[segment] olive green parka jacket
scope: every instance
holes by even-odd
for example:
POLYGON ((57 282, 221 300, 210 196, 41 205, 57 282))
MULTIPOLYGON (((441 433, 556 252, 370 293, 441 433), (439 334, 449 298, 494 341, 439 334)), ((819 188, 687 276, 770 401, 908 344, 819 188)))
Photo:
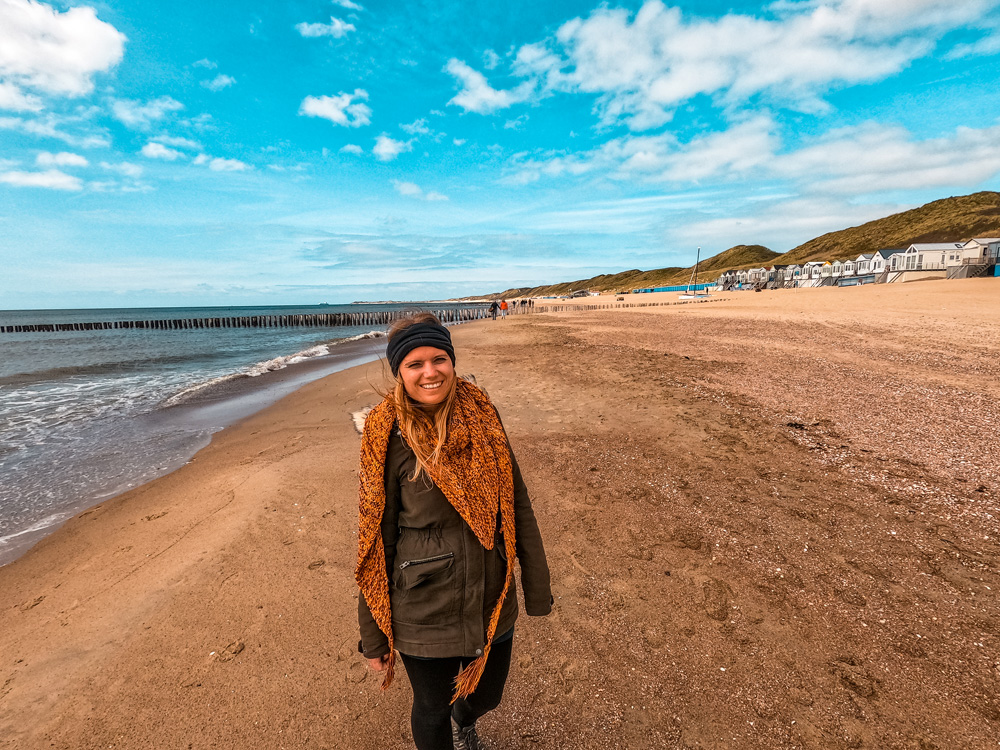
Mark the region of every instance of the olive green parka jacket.
MULTIPOLYGON (((493 549, 487 551, 441 491, 425 476, 411 482, 416 466, 416 457, 394 426, 389 442, 385 467, 385 504, 381 525, 390 591, 394 648, 407 655, 429 658, 479 656, 485 646, 487 625, 504 585, 508 565, 498 517, 493 549)), ((512 452, 516 555, 520 566, 526 613, 530 615, 548 615, 552 605, 550 578, 542 541, 527 490, 512 452)), ((359 592, 359 621, 363 652, 366 658, 378 658, 388 653, 388 641, 374 621, 363 594, 359 592)), ((518 616, 516 587, 513 583, 504 601, 495 636, 508 632, 518 616)))

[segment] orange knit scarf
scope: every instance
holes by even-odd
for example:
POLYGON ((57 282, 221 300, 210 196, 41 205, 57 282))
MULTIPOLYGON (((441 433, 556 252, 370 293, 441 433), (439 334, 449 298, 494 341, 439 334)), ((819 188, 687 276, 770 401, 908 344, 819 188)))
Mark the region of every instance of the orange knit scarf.
MULTIPOLYGON (((430 477, 475 534, 485 549, 493 549, 497 513, 499 508, 508 564, 504 587, 489 621, 483 653, 458 674, 453 701, 474 691, 483 672, 500 616, 501 608, 512 583, 515 545, 512 466, 506 436, 496 411, 486 394, 473 384, 461 379, 456 384, 457 390, 447 436, 437 464, 429 467, 430 477)), ((393 679, 395 662, 387 570, 380 526, 385 505, 384 475, 388 444, 392 429, 397 420, 396 406, 390 394, 367 415, 361 442, 358 556, 355 577, 378 627, 387 636, 390 652, 382 689, 387 688, 393 679)))

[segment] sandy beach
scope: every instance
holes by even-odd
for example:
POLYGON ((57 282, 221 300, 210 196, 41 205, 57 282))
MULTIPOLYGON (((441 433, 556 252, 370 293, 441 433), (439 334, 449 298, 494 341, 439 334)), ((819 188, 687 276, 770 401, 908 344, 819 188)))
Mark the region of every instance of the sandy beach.
MULTIPOLYGON (((974 750, 1000 747, 1000 406, 998 402, 1000 279, 728 294, 703 304, 549 313, 465 324, 454 329, 459 372, 474 373, 498 405, 533 499, 552 569, 556 606, 550 618, 519 618, 511 677, 503 706, 483 721, 480 733, 491 748, 871 748, 881 750, 974 750)), ((409 690, 404 678, 383 694, 358 654, 354 580, 358 437, 350 413, 377 401, 372 388, 385 382, 376 362, 329 375, 214 436, 210 445, 181 469, 79 515, 0 573, 0 746, 20 749, 137 748, 409 748, 409 690)), ((676 295, 643 295, 639 302, 675 300, 676 295)))

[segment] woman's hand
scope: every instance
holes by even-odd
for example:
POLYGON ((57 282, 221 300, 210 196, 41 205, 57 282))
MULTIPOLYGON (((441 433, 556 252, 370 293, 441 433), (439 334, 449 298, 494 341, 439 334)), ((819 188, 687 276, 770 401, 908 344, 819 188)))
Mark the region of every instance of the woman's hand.
POLYGON ((376 672, 381 672, 386 669, 389 659, 390 654, 386 654, 380 657, 368 659, 369 667, 376 672))

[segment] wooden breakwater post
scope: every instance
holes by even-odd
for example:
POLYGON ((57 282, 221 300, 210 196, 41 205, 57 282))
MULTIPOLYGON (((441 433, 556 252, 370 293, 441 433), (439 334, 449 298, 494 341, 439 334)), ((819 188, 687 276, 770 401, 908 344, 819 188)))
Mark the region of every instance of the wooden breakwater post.
MULTIPOLYGON (((0 333, 66 332, 108 330, 184 330, 226 328, 338 327, 353 326, 386 326, 396 319, 410 314, 412 310, 385 311, 380 309, 354 312, 290 314, 268 314, 244 316, 227 316, 196 318, 172 318, 145 320, 125 320, 61 323, 33 323, 0 325, 0 333)), ((487 306, 476 305, 449 308, 431 311, 444 323, 458 323, 488 318, 489 314, 487 306)), ((535 309, 510 310, 508 314, 527 314, 535 309)))

